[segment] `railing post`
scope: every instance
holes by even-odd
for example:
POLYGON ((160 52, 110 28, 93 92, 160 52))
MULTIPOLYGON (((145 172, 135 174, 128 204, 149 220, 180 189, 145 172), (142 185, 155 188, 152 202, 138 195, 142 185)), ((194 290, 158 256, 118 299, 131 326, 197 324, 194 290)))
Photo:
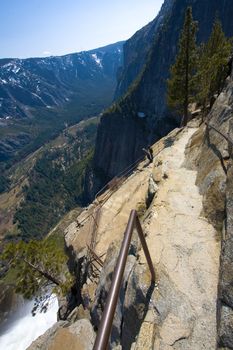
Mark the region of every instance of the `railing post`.
POLYGON ((118 258, 113 277, 111 286, 108 295, 106 303, 103 314, 101 320, 100 325, 94 346, 93 350, 105 350, 107 347, 112 327, 112 324, 119 295, 122 279, 126 263, 128 251, 130 243, 133 230, 135 214, 132 210, 130 216, 124 236, 124 238, 118 258))
POLYGON ((229 136, 229 132, 227 137, 226 135, 225 135, 219 130, 214 126, 207 122, 205 122, 205 123, 207 127, 207 128, 211 128, 212 129, 219 134, 227 141, 232 145, 233 145, 233 139, 229 136))
POLYGON ((153 284, 155 281, 155 273, 153 265, 148 248, 142 229, 138 216, 137 212, 135 211, 136 218, 135 216, 136 223, 135 221, 136 225, 136 226, 139 236, 146 259, 151 273, 151 280, 153 284))
POLYGON ((132 210, 130 214, 129 220, 126 228, 123 241, 121 247, 116 266, 115 268, 111 285, 107 298, 106 304, 103 313, 95 342, 93 350, 106 350, 108 345, 109 339, 111 332, 113 320, 118 299, 123 276, 124 272, 129 249, 133 231, 135 224, 138 231, 139 235, 146 257, 151 272, 152 280, 152 284, 155 280, 155 275, 153 266, 144 236, 142 230, 136 211, 132 210))

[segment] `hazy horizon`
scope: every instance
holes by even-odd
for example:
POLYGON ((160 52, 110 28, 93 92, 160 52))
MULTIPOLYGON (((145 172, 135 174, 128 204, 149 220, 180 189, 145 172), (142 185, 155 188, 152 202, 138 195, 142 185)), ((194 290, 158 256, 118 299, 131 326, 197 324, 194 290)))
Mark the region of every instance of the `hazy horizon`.
POLYGON ((119 0, 115 3, 104 0, 97 2, 90 0, 86 0, 85 3, 78 0, 68 0, 64 3, 56 0, 50 0, 46 3, 39 0, 27 1, 29 0, 9 0, 2 5, 3 20, 0 23, 1 41, 0 58, 22 58, 56 56, 65 55, 70 53, 91 50, 117 42, 129 39, 134 33, 155 18, 161 7, 163 0, 145 0, 143 3, 139 0, 119 0))

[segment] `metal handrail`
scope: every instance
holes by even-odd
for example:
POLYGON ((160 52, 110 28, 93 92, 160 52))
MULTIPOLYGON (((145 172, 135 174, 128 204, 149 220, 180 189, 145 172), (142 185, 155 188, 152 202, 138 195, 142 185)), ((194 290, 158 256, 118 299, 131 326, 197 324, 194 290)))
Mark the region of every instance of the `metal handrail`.
POLYGON ((227 136, 224 134, 214 126, 211 124, 207 122, 205 122, 206 126, 213 129, 213 130, 219 134, 227 141, 232 145, 233 145, 233 140, 228 137, 230 136, 227 136))
POLYGON ((134 162, 120 172, 103 187, 96 193, 95 198, 95 199, 103 193, 108 187, 111 181, 115 178, 119 178, 125 176, 133 170, 133 168, 137 166, 139 162, 140 162, 146 157, 143 155, 134 162))
POLYGON ((104 264, 100 257, 99 257, 89 245, 87 245, 88 249, 90 253, 93 257, 96 262, 97 262, 102 268, 104 264))
POLYGON ((117 303, 121 285, 124 272, 130 244, 132 237, 133 229, 136 228, 148 263, 151 274, 151 280, 153 284, 155 281, 155 272, 145 238, 142 229, 136 210, 132 210, 128 221, 120 251, 115 268, 111 285, 106 302, 99 328, 93 349, 94 350, 106 350, 111 332, 113 320, 117 303))
MULTIPOLYGON (((145 158, 145 154, 144 156, 139 158, 133 163, 115 176, 118 177, 124 177, 128 176, 131 171, 137 166, 139 162, 143 160, 145 158)), ((110 180, 107 184, 98 191, 95 196, 95 200, 99 200, 98 199, 97 197, 109 186, 109 183, 113 180, 110 180)), ((79 225, 83 225, 92 215, 93 214, 88 214, 87 216, 82 219, 79 223, 79 225)), ((101 207, 102 207, 112 194, 114 192, 110 193, 109 197, 105 198, 103 202, 101 203, 96 203, 101 207)), ((163 150, 161 149, 160 148, 158 152, 154 154, 154 158, 155 157, 163 150)), ((159 139, 158 142, 160 141, 159 139)))

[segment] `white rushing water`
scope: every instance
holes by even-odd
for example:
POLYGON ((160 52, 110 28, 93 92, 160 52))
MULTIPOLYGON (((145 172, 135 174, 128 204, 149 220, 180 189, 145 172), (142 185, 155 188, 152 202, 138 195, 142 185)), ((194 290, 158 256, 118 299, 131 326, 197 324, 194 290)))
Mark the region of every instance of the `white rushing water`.
POLYGON ((34 301, 26 302, 17 313, 17 320, 13 321, 9 328, 0 337, 0 350, 25 350, 36 338, 42 334, 49 328, 57 321, 58 300, 54 297, 51 301, 48 309, 46 313, 39 313, 33 317, 31 313, 33 307, 34 301))

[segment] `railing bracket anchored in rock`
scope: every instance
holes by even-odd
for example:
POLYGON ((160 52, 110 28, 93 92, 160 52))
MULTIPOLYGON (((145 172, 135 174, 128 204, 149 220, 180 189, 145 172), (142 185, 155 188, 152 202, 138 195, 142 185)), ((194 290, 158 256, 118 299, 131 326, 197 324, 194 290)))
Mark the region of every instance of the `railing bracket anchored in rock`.
POLYGON ((111 285, 106 302, 100 325, 94 345, 93 350, 106 350, 107 348, 112 326, 114 316, 119 294, 126 263, 127 258, 130 245, 132 237, 133 229, 136 228, 148 263, 151 274, 151 279, 152 283, 155 283, 155 273, 154 269, 147 245, 138 216, 136 210, 132 210, 130 215, 124 236, 117 262, 114 272, 112 281, 111 285))

